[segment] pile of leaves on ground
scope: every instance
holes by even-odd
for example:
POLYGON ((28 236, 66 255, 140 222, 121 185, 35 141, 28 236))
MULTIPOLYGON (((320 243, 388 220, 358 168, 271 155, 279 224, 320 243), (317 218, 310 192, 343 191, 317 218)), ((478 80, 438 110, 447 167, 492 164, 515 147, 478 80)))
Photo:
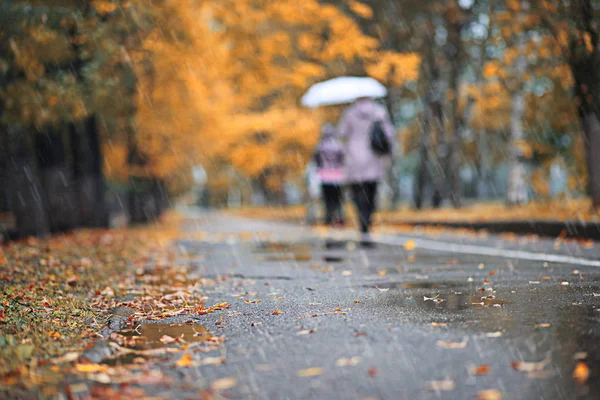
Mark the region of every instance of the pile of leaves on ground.
MULTIPOLYGON (((56 395, 61 388, 57 387, 67 374, 84 374, 87 378, 102 381, 110 374, 128 375, 86 359, 81 355, 95 345, 95 340, 109 337, 114 350, 121 354, 128 352, 125 342, 114 335, 114 329, 134 329, 140 321, 155 320, 182 314, 204 314, 227 307, 223 304, 205 308, 200 287, 209 283, 197 276, 192 283, 186 267, 170 244, 177 235, 177 217, 169 216, 164 221, 151 226, 111 230, 82 230, 43 239, 32 238, 6 244, 0 247, 0 385, 6 388, 4 394, 14 395, 20 391, 48 396, 56 395), (116 320, 117 326, 110 327, 116 320)), ((212 344, 218 344, 219 340, 213 339, 212 344)), ((143 350, 138 350, 139 355, 144 355, 143 350)))

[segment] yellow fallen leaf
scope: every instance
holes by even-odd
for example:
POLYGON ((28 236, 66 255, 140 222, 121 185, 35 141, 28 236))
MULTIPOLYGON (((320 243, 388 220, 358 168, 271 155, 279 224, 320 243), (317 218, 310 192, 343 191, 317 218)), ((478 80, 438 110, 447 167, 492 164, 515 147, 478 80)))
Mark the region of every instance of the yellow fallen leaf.
POLYGON ((225 377, 227 378, 222 378, 215 381, 211 384, 211 388, 216 391, 221 391, 233 388, 237 383, 237 379, 233 377, 225 377))
POLYGON ((407 251, 414 250, 416 247, 416 245, 414 240, 410 239, 404 243, 404 246, 405 250, 409 250, 407 251))
POLYGON ((190 353, 186 353, 182 355, 182 356, 175 364, 176 367, 179 367, 184 368, 193 366, 193 359, 191 354, 190 353))
POLYGON ((501 400, 503 397, 502 393, 499 390, 495 389, 486 389, 488 390, 483 390, 477 393, 477 400, 501 400))
POLYGON ((432 322, 431 325, 433 327, 443 327, 447 326, 447 323, 439 322, 432 322))
POLYGON ((432 381, 428 382, 427 387, 429 390, 434 391, 450 391, 454 390, 456 386, 454 381, 450 379, 446 378, 447 379, 436 381, 432 381))
POLYGON ((539 323, 534 326, 537 328, 546 328, 551 326, 551 324, 549 323, 539 323))
POLYGON ((578 362, 573 373, 573 377, 575 380, 581 384, 585 383, 588 380, 590 371, 588 366, 585 362, 579 361, 581 362, 578 362))
POLYGON ((79 372, 88 373, 105 372, 109 369, 106 365, 96 364, 76 364, 75 366, 77 371, 79 372))
POLYGON ((355 356, 356 357, 348 358, 342 357, 336 361, 336 366, 340 367, 355 366, 361 361, 361 357, 355 356))
POLYGON ((299 370, 297 372, 297 376, 302 377, 307 377, 320 375, 323 373, 323 369, 318 367, 312 367, 314 368, 310 368, 299 370))

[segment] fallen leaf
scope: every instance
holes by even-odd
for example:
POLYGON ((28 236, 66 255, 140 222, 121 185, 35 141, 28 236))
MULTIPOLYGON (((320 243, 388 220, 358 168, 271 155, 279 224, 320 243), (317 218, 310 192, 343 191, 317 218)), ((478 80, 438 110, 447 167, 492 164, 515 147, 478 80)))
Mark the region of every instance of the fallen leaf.
POLYGON ((302 377, 307 377, 320 375, 323 373, 323 369, 318 367, 312 367, 314 368, 310 368, 299 370, 297 372, 297 376, 302 377))
POLYGON ((193 359, 191 354, 190 353, 186 353, 182 355, 182 356, 175 364, 176 367, 184 368, 193 366, 193 359))
POLYGON ((511 364, 513 369, 525 372, 532 372, 541 371, 551 362, 549 357, 539 362, 535 362, 513 361, 511 364))
POLYGON ((484 364, 471 368, 469 371, 469 375, 486 375, 488 374, 490 370, 490 366, 488 364, 484 364))
POLYGON ((378 374, 378 370, 374 368, 370 368, 367 372, 369 376, 373 377, 377 375, 378 374))
POLYGON ((304 330, 297 332, 297 335, 305 335, 310 334, 316 332, 316 328, 315 328, 308 330, 304 330))
POLYGON ((100 293, 100 294, 106 297, 111 297, 115 295, 114 290, 110 287, 106 286, 100 293))
POLYGON ((431 326, 436 327, 443 327, 447 326, 447 323, 439 322, 433 322, 432 321, 431 326))
POLYGON ((168 335, 163 335, 159 340, 161 343, 166 344, 172 343, 176 341, 176 339, 168 335))
POLYGON ((215 381, 211 384, 211 389, 215 390, 216 391, 221 391, 233 388, 237 385, 237 379, 233 377, 225 377, 227 378, 222 378, 215 381))
POLYGON ((389 288, 380 288, 376 286, 375 286, 377 290, 382 291, 380 292, 385 292, 389 291, 389 288))
POLYGON ((440 340, 436 341, 436 345, 439 347, 450 349, 461 349, 466 347, 468 342, 468 338, 466 337, 462 340, 464 341, 458 342, 442 341, 440 340))
POLYGON ((569 284, 569 282, 564 281, 560 283, 562 286, 568 286, 569 284))
POLYGON ((342 271, 342 276, 348 276, 352 275, 352 271, 348 270, 344 270, 346 271, 342 271))
POLYGON ((477 393, 477 400, 501 400, 503 397, 502 393, 499 390, 495 389, 486 389, 488 390, 483 390, 477 393))
POLYGON ((588 355, 588 353, 586 352, 578 352, 576 353, 575 353, 573 358, 576 360, 583 360, 587 359, 588 355))
POLYGON ((435 391, 450 391, 454 390, 456 386, 454 381, 448 378, 445 378, 447 379, 436 381, 429 381, 427 385, 428 390, 435 391))
POLYGON ((108 366, 99 364, 95 364, 91 363, 93 364, 76 364, 75 367, 78 372, 89 373, 105 372, 108 370, 108 366))
POLYGON ((407 251, 414 250, 416 247, 416 245, 414 240, 410 239, 404 243, 404 246, 405 250, 409 250, 407 251))
POLYGON ((272 314, 273 315, 279 315, 283 314, 283 312, 279 310, 275 310, 272 314))
POLYGON ((244 300, 244 303, 247 304, 253 304, 260 303, 261 301, 260 299, 257 299, 253 300, 244 300))
POLYGON ((503 333, 501 331, 497 331, 495 332, 489 332, 484 334, 485 337, 491 338, 495 338, 503 336, 503 333))
POLYGON ((54 364, 58 364, 62 363, 71 362, 77 360, 80 354, 77 352, 69 352, 61 356, 53 359, 50 361, 54 364))
POLYGON ((581 361, 579 362, 578 362, 574 370, 573 374, 573 378, 578 382, 581 384, 585 383, 588 380, 590 371, 588 366, 585 362, 581 361))
POLYGON ((430 297, 432 298, 424 296, 423 295, 424 301, 434 301, 438 299, 439 299, 440 295, 439 294, 434 297, 430 297))
POLYGON ((356 357, 347 358, 343 357, 337 360, 336 362, 336 366, 340 367, 355 366, 359 364, 361 360, 361 357, 355 356, 356 357))
POLYGON ((537 328, 546 328, 551 326, 551 324, 549 323, 539 323, 534 326, 537 328))
POLYGON ((360 303, 360 301, 358 300, 354 300, 355 305, 356 304, 360 303))

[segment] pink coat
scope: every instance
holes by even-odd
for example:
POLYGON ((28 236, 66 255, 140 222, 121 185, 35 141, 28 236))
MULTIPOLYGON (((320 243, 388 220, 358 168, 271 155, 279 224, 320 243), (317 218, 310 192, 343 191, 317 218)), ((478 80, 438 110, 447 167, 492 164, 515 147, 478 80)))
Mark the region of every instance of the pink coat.
POLYGON ((395 130, 385 107, 370 99, 359 99, 346 109, 338 125, 338 135, 346 139, 345 149, 346 153, 346 182, 351 183, 382 180, 385 176, 391 157, 387 156, 380 156, 374 153, 371 148, 370 135, 371 127, 375 121, 381 121, 384 131, 392 145, 393 153, 396 147, 395 138, 395 130))

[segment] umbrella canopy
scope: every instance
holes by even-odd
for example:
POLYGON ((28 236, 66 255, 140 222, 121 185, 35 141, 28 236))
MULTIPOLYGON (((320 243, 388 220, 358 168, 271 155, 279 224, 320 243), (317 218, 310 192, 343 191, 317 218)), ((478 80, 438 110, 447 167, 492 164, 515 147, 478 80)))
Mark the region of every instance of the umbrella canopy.
POLYGON ((379 98, 387 96, 387 89, 375 79, 367 77, 340 77, 318 83, 312 86, 301 99, 301 105, 313 108, 321 106, 342 104, 349 103, 361 97, 379 98))

